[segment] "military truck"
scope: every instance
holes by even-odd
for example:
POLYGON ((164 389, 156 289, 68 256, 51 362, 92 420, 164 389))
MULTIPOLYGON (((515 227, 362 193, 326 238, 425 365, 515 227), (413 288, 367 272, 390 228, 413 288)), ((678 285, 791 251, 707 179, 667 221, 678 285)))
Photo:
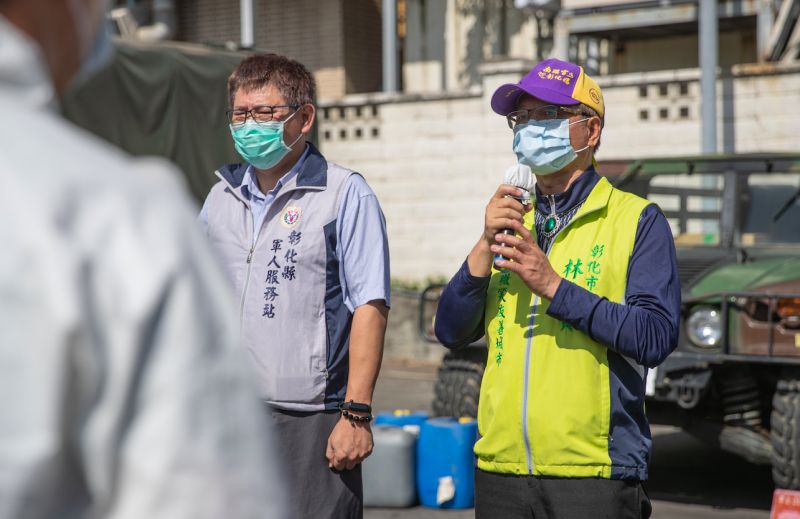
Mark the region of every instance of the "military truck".
MULTIPOLYGON (((678 348, 661 366, 648 372, 646 383, 647 413, 651 423, 674 425, 756 464, 771 464, 776 487, 800 490, 800 155, 754 154, 746 155, 652 159, 633 162, 613 183, 620 189, 633 192, 658 203, 671 225, 675 239, 682 290, 681 330, 678 348)), ((476 415, 480 383, 487 356, 486 346, 480 341, 461 350, 447 353, 438 373, 433 410, 440 415, 476 415)), ((432 318, 442 286, 430 286, 423 292, 420 308, 420 328, 427 340, 433 340, 432 318)))

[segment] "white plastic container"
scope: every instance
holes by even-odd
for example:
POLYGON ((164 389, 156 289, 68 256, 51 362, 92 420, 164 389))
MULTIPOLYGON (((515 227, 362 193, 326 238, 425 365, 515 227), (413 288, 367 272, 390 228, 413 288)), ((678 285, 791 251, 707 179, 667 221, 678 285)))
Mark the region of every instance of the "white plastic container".
POLYGON ((417 500, 415 479, 416 467, 416 436, 413 432, 394 426, 378 425, 373 428, 374 446, 372 454, 362 463, 362 470, 364 505, 374 507, 409 507, 415 505, 417 500))

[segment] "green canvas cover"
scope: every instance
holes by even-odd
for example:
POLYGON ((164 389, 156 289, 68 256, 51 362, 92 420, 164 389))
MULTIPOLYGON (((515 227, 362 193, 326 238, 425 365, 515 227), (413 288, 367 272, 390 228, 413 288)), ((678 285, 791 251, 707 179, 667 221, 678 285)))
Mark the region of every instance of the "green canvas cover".
POLYGON ((232 144, 225 112, 228 108, 227 79, 235 67, 249 53, 228 51, 202 45, 167 42, 148 44, 116 40, 116 52, 111 64, 87 82, 70 92, 61 106, 67 118, 134 155, 155 155, 169 159, 182 170, 189 188, 198 201, 202 201, 216 180, 214 171, 223 164, 241 161, 232 144))

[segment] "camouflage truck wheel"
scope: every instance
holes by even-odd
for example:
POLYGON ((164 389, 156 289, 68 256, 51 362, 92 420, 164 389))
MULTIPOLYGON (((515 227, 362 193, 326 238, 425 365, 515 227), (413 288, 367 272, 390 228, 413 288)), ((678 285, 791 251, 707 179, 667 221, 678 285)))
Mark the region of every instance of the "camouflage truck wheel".
POLYGON ((773 398, 773 407, 771 415, 771 438, 773 449, 772 467, 773 479, 777 488, 800 490, 800 380, 783 380, 779 382, 773 398))
POLYGON ((486 352, 484 348, 467 348, 467 349, 450 352, 445 355, 443 362, 439 369, 434 393, 433 411, 436 416, 477 417, 478 404, 481 380, 483 375, 486 352))

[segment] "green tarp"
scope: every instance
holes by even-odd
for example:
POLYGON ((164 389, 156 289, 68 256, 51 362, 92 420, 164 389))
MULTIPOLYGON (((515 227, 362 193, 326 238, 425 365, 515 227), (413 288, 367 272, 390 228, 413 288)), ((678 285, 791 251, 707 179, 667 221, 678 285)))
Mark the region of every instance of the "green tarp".
POLYGON ((241 161, 232 144, 225 112, 228 108, 227 91, 227 78, 246 53, 225 51, 200 45, 173 43, 143 44, 117 41, 115 45, 117 51, 111 64, 89 81, 68 94, 63 103, 63 111, 67 118, 134 155, 157 155, 173 161, 183 172, 193 195, 202 202, 215 180, 214 170, 224 163, 241 161))

